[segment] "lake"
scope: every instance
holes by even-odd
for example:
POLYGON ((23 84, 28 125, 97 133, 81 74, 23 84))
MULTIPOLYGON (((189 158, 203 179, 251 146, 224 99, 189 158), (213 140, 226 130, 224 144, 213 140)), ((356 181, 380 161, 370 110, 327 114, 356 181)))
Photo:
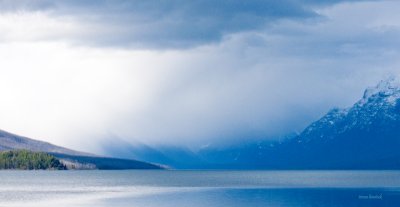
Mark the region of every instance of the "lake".
POLYGON ((200 207, 225 206, 241 207, 246 206, 256 207, 261 206, 301 206, 400 206, 400 171, 187 171, 137 170, 115 171, 95 171, 0 171, 0 206, 54 206, 61 207, 65 206, 86 207, 93 206, 100 207, 107 206, 118 207, 137 206, 135 207, 186 206, 200 207))

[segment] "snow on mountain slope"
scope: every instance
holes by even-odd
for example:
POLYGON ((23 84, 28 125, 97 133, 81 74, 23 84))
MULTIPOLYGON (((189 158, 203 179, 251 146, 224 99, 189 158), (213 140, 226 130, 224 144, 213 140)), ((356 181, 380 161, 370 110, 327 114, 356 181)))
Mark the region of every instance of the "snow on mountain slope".
POLYGON ((392 78, 380 82, 377 86, 366 89, 362 98, 350 108, 342 109, 337 108, 332 110, 319 120, 313 123, 303 131, 303 133, 299 136, 306 142, 311 140, 320 138, 331 139, 339 135, 355 129, 368 131, 377 130, 388 130, 389 127, 397 126, 400 121, 400 83, 396 78, 392 78))

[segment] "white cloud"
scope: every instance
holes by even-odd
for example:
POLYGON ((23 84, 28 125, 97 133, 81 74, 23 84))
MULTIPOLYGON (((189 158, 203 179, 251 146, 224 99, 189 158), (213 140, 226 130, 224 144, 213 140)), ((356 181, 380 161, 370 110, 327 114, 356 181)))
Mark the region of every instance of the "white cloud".
POLYGON ((17 11, 19 12, 14 12, 0 13, 0 26, 1 30, 0 37, 0 42, 23 42, 42 41, 61 40, 68 37, 78 35, 82 29, 80 25, 75 22, 70 18, 66 17, 54 18, 50 17, 48 13, 39 11, 35 12, 17 11))

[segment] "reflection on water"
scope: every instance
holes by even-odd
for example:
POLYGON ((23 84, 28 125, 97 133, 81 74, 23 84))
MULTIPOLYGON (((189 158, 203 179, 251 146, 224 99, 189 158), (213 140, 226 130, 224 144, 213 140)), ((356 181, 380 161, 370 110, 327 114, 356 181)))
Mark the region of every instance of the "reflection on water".
POLYGON ((158 171, 153 171, 0 171, 0 206, 111 206, 115 207, 136 206, 144 206, 148 207, 157 206, 193 206, 197 207, 226 206, 363 206, 400 206, 400 171, 158 171))

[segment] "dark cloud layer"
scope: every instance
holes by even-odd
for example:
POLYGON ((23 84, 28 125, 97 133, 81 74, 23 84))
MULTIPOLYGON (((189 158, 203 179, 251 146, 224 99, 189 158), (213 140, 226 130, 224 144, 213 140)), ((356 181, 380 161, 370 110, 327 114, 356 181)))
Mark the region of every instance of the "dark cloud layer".
POLYGON ((6 0, 0 2, 0 6, 3 11, 27 10, 38 11, 45 11, 55 17, 70 17, 84 25, 85 31, 81 31, 78 35, 61 38, 67 39, 76 44, 82 44, 96 46, 103 46, 137 48, 186 48, 220 41, 224 35, 238 32, 261 29, 274 21, 282 19, 291 19, 302 20, 319 16, 310 8, 314 6, 329 5, 343 1, 340 0, 319 1, 313 0, 254 0, 248 1, 226 0, 194 0, 190 1, 182 0, 149 0, 145 1, 137 0, 62 0, 58 1, 40 0, 30 1, 24 0, 14 1, 6 0))

